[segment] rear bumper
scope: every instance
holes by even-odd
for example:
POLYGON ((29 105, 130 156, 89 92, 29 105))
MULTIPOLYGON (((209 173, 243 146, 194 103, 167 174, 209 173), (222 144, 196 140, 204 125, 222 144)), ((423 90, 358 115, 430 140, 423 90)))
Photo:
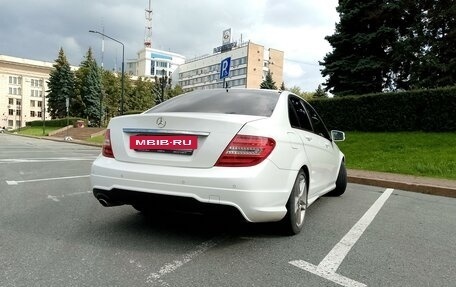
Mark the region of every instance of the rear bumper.
POLYGON ((278 221, 286 215, 286 204, 297 172, 279 169, 269 159, 253 167, 215 167, 204 169, 181 168, 173 167, 148 165, 120 162, 114 159, 100 156, 93 162, 91 176, 92 187, 95 195, 105 192, 114 196, 118 204, 129 204, 151 194, 169 196, 179 198, 191 198, 201 203, 213 205, 223 205, 235 207, 245 219, 251 222, 261 222, 278 221))

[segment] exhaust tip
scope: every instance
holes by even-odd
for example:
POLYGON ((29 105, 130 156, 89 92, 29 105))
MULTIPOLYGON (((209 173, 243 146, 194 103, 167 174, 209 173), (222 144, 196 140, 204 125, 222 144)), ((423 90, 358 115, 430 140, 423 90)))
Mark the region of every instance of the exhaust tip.
POLYGON ((102 198, 98 198, 99 203, 103 206, 106 207, 110 206, 110 205, 106 199, 102 198))

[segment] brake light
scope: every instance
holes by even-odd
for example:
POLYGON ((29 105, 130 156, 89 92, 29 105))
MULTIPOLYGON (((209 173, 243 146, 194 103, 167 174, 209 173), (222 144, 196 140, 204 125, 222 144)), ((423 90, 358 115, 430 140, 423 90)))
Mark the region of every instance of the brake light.
POLYGON ((267 158, 274 148, 276 143, 272 138, 244 135, 236 135, 229 144, 216 163, 215 166, 233 167, 244 167, 257 165, 267 158))
POLYGON ((114 155, 111 144, 110 131, 108 128, 105 133, 104 142, 103 141, 102 151, 102 155, 106 157, 114 158, 114 155))

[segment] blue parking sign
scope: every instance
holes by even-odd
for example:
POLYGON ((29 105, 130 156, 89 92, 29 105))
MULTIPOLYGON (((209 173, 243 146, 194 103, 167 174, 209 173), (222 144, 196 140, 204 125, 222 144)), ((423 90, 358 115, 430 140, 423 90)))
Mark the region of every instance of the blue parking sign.
POLYGON ((223 79, 229 76, 231 63, 231 57, 230 57, 223 59, 220 64, 220 79, 223 79))

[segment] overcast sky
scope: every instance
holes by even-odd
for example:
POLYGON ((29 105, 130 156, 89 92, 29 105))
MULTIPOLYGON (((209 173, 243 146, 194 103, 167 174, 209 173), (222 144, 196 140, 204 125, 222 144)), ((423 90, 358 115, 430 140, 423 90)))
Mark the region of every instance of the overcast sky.
MULTIPOLYGON (((181 54, 189 58, 212 53, 213 48, 221 45, 223 29, 231 28, 233 40, 248 40, 266 47, 282 50, 285 54, 284 73, 285 85, 289 88, 296 85, 305 91, 314 91, 323 80, 318 63, 331 48, 324 37, 334 33, 335 24, 339 19, 336 9, 338 0, 231 0, 227 1, 207 0, 151 0, 153 13, 152 18, 152 47, 181 54)), ((93 49, 97 62, 101 64, 101 39, 99 35, 87 32, 91 30, 99 30, 125 44, 125 59, 136 59, 136 54, 143 46, 145 31, 145 10, 150 0, 80 0, 76 1, 64 0, 0 0, 0 54, 5 55, 52 62, 57 58, 59 48, 62 47, 71 65, 79 65, 90 46, 93 49)), ((122 47, 114 41, 105 40, 104 67, 109 68, 120 67, 122 47)))

